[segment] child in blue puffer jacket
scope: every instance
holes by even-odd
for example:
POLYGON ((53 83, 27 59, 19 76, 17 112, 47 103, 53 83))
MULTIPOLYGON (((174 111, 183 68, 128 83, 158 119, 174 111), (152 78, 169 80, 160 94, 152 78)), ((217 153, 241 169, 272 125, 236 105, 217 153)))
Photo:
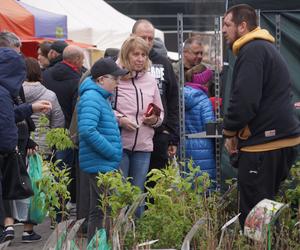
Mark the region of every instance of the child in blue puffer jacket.
MULTIPOLYGON (((203 68, 203 70, 192 75, 190 78, 186 76, 186 78, 189 82, 185 83, 184 91, 185 101, 185 129, 187 134, 199 133, 205 131, 205 124, 215 120, 212 104, 205 91, 204 87, 206 87, 208 81, 212 80, 212 71, 209 69, 203 68)), ((196 166, 200 166, 201 171, 207 172, 212 180, 216 180, 216 169, 214 147, 214 139, 204 138, 199 138, 195 139, 186 139, 186 159, 192 159, 195 165, 196 166)))
MULTIPOLYGON (((104 173, 118 169, 122 156, 122 147, 120 133, 118 125, 110 103, 109 98, 116 87, 120 76, 126 75, 129 71, 119 68, 111 58, 104 58, 97 61, 91 68, 91 77, 88 77, 81 85, 79 90, 80 98, 78 105, 78 120, 79 142, 79 164, 81 169, 89 174, 89 193, 90 197, 88 227, 88 240, 90 241, 97 229, 102 228, 104 224, 103 221, 104 216, 102 212, 99 208, 99 198, 101 191, 101 187, 98 187, 96 177, 99 172, 104 173)), ((105 221, 105 228, 108 229, 109 225, 105 221)))

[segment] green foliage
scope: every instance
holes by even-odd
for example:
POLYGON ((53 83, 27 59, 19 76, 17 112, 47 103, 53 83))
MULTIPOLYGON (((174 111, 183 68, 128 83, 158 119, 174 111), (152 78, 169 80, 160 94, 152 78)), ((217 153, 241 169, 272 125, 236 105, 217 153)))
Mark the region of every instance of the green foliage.
MULTIPOLYGON (((64 207, 65 201, 70 200, 70 194, 67 188, 71 181, 69 168, 65 167, 67 166, 59 160, 53 162, 54 152, 53 152, 50 160, 46 161, 45 159, 43 162, 43 177, 39 180, 36 183, 39 192, 45 194, 45 201, 44 210, 49 212, 49 216, 54 219, 57 213, 55 208, 61 211, 63 220, 66 217, 67 213, 64 207)), ((64 150, 73 147, 73 143, 70 139, 68 130, 61 128, 49 129, 49 121, 45 115, 42 115, 39 120, 39 130, 38 137, 46 133, 46 144, 51 148, 55 148, 58 150, 64 150)), ((42 154, 45 152, 41 152, 42 154)))
MULTIPOLYGON (((207 194, 210 192, 211 182, 207 173, 201 173, 200 168, 194 166, 191 160, 187 165, 187 171, 180 171, 177 166, 170 164, 166 169, 160 170, 152 170, 149 174, 149 178, 148 182, 154 182, 157 184, 152 188, 147 188, 149 197, 153 202, 147 202, 147 209, 141 219, 137 223, 137 229, 135 243, 142 242, 149 240, 160 239, 154 246, 156 248, 180 248, 186 234, 199 218, 211 218, 215 212, 214 211, 215 198, 217 197, 217 193, 207 194)), ((210 237, 206 232, 202 235, 198 235, 198 241, 203 237, 210 237)), ((209 226, 214 227, 213 223, 209 226)))
POLYGON ((286 183, 288 186, 288 187, 285 193, 287 201, 294 205, 299 203, 300 197, 300 161, 299 161, 291 168, 290 173, 290 178, 287 179, 286 183))
MULTIPOLYGON (((160 170, 154 169, 149 174, 148 182, 155 182, 155 187, 147 187, 146 210, 141 218, 135 218, 135 223, 131 223, 132 226, 126 230, 118 230, 119 240, 122 249, 135 249, 140 243, 158 239, 159 241, 151 246, 151 248, 173 248, 180 249, 185 237, 195 223, 201 218, 205 218, 205 222, 197 231, 192 240, 191 245, 191 249, 217 249, 220 237, 220 228, 230 219, 237 214, 237 208, 232 209, 232 200, 236 205, 236 185, 231 181, 227 182, 234 188, 221 197, 219 192, 214 191, 210 180, 207 174, 201 172, 199 167, 195 167, 191 161, 186 165, 187 171, 181 170, 182 164, 179 167, 175 164, 171 164, 164 169, 160 170)), ((101 196, 100 203, 101 210, 107 209, 111 206, 111 220, 113 225, 115 225, 122 212, 122 208, 130 205, 135 201, 139 194, 131 185, 129 179, 124 180, 119 172, 112 172, 114 173, 99 174, 98 179, 98 185, 104 187, 104 191, 101 196)), ((286 213, 280 222, 281 227, 279 232, 274 226, 273 230, 272 245, 277 249, 299 249, 300 245, 299 232, 299 228, 295 227, 295 220, 299 221, 299 217, 293 219, 293 213, 286 213)), ((250 241, 239 233, 240 228, 238 223, 234 223, 226 232, 220 245, 221 249, 266 249, 268 242, 258 242, 250 241)), ((291 181, 298 183, 296 186, 288 188, 285 193, 286 198, 292 202, 299 199, 298 186, 299 188, 299 164, 298 162, 291 172, 292 176, 291 181)), ((133 221, 129 217, 127 221, 133 221)), ((112 231, 117 230, 114 226, 112 231)))
POLYGON ((120 210, 125 207, 132 204, 137 197, 141 194, 141 190, 137 187, 130 184, 130 178, 124 179, 120 172, 109 172, 105 174, 99 173, 97 177, 97 185, 104 191, 100 195, 100 207, 102 211, 106 211, 110 206, 111 210, 111 217, 116 218, 119 214, 120 210))
POLYGON ((55 129, 51 129, 46 135, 46 142, 49 147, 54 147, 58 150, 63 150, 74 147, 73 143, 70 138, 69 132, 67 129, 61 128, 53 128, 55 129))
POLYGON ((64 164, 64 168, 59 168, 58 165, 61 162, 58 160, 54 163, 47 161, 42 162, 45 166, 46 170, 43 174, 43 176, 37 183, 38 190, 45 194, 45 210, 49 212, 49 216, 54 219, 56 215, 55 207, 56 208, 62 211, 62 216, 64 219, 66 215, 66 211, 64 205, 66 200, 70 199, 70 194, 67 188, 71 181, 69 168, 67 168, 64 164))

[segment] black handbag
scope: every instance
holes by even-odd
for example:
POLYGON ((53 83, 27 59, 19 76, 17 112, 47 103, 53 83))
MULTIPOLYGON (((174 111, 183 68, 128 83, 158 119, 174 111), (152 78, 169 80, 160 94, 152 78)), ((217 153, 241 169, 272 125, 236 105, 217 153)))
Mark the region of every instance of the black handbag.
POLYGON ((2 158, 2 165, 1 169, 2 173, 2 195, 4 200, 11 200, 24 199, 28 198, 34 194, 30 178, 27 172, 25 163, 20 153, 18 152, 13 152, 1 156, 2 158))

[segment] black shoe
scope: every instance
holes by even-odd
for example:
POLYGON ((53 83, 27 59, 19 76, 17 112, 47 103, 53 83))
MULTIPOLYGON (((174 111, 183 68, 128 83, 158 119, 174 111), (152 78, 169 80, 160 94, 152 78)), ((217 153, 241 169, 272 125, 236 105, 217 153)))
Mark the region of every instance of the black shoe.
POLYGON ((5 241, 13 240, 14 238, 14 228, 11 226, 6 227, 3 231, 1 236, 0 237, 0 243, 7 242, 5 241))
POLYGON ((29 243, 39 241, 41 240, 41 236, 38 234, 37 234, 33 231, 29 233, 29 232, 24 231, 22 237, 22 242, 25 243, 29 243))

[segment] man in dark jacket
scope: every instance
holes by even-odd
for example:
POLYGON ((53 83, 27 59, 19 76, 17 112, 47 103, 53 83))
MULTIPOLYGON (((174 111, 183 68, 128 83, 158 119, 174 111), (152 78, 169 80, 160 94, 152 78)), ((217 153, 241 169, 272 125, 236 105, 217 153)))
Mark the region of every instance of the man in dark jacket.
POLYGON ((81 76, 81 70, 83 63, 84 56, 82 49, 77 46, 69 45, 64 49, 63 54, 63 61, 59 62, 52 67, 43 72, 43 83, 46 88, 53 91, 57 96, 59 102, 65 117, 66 128, 69 128, 70 123, 73 112, 77 99, 77 92, 79 80, 81 76))
POLYGON ((179 120, 178 97, 178 86, 172 66, 167 57, 165 57, 159 54, 153 49, 154 35, 155 30, 152 24, 148 20, 142 19, 135 23, 132 29, 132 34, 133 34, 142 38, 146 41, 151 49, 149 55, 149 57, 152 63, 151 70, 152 75, 155 77, 159 88, 164 109, 165 116, 162 125, 155 129, 155 134, 153 139, 154 147, 151 157, 150 165, 150 169, 157 168, 159 169, 164 168, 168 161, 168 158, 174 156, 177 150, 177 145, 179 141, 179 120))
POLYGON ((296 156, 295 146, 300 144, 300 129, 299 122, 294 114, 291 96, 291 81, 286 63, 274 46, 275 39, 265 30, 258 28, 256 12, 252 7, 243 4, 231 7, 224 15, 223 32, 225 38, 237 59, 233 71, 231 94, 229 102, 229 106, 224 118, 224 136, 228 137, 225 145, 230 155, 238 153, 237 165, 238 169, 238 186, 240 194, 240 223, 242 227, 249 212, 258 202, 265 198, 273 199, 279 188, 280 184, 287 176, 296 156))
MULTIPOLYGON (((45 87, 53 91, 57 96, 60 105, 64 114, 65 120, 65 125, 67 129, 69 129, 72 117, 73 112, 76 104, 78 93, 78 86, 82 71, 83 61, 84 59, 83 50, 77 46, 73 45, 69 45, 64 49, 63 54, 63 61, 57 63, 52 67, 48 68, 43 74, 43 83, 45 87)), ((76 159, 76 151, 69 149, 64 150, 56 152, 56 158, 61 160, 71 168, 71 173, 72 181, 69 187, 68 187, 71 194, 71 202, 75 204, 76 198, 76 191, 75 185, 76 181, 76 177, 74 165, 74 159, 76 159)), ((61 221, 60 214, 57 218, 57 222, 61 221)))
POLYGON ((53 66, 59 62, 61 62, 63 59, 63 53, 64 49, 69 45, 64 41, 60 40, 56 41, 55 41, 51 44, 50 49, 48 53, 48 58, 50 63, 48 67, 52 67, 53 66))
MULTIPOLYGON (((51 107, 51 103, 45 101, 41 101, 34 103, 31 105, 24 103, 14 107, 14 100, 18 95, 22 84, 26 76, 26 69, 24 61, 21 55, 17 53, 14 49, 2 47, 3 46, 10 46, 10 42, 5 44, 0 44, 0 120, 0 180, 2 183, 2 170, 10 154, 14 152, 18 143, 18 131, 16 123, 21 121, 30 116, 34 112, 47 112, 51 107)), ((0 238, 0 242, 14 238, 14 232, 11 224, 9 224, 10 218, 5 218, 5 229, 0 238), (12 227, 8 230, 5 230, 10 227, 12 227)), ((6 213, 3 206, 2 193, 2 185, 0 182, 0 225, 4 226, 4 217, 6 213)))

